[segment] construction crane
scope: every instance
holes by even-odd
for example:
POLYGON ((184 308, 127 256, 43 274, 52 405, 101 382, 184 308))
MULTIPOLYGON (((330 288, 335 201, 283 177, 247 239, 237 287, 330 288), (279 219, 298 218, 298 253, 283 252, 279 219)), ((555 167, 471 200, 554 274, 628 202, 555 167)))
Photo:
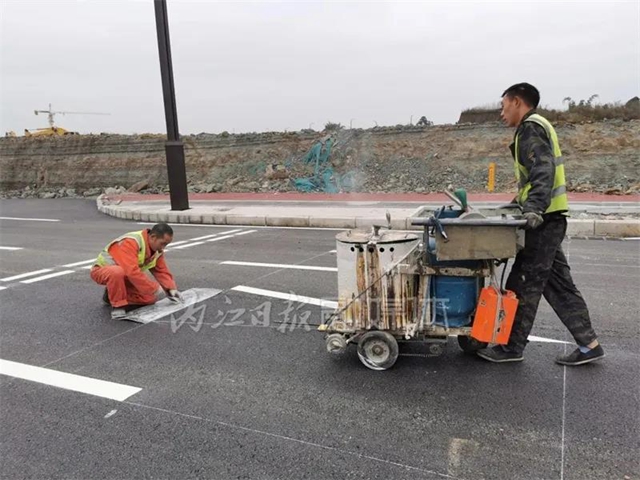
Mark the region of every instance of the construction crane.
POLYGON ((89 115, 110 115, 109 113, 95 112, 83 112, 61 111, 55 111, 51 109, 51 104, 49 104, 49 110, 34 110, 35 115, 43 114, 47 114, 49 126, 48 128, 42 128, 31 131, 25 129, 25 136, 53 136, 57 135, 60 136, 64 135, 77 134, 77 132, 72 132, 60 127, 55 126, 54 121, 55 115, 66 115, 70 114, 89 115))

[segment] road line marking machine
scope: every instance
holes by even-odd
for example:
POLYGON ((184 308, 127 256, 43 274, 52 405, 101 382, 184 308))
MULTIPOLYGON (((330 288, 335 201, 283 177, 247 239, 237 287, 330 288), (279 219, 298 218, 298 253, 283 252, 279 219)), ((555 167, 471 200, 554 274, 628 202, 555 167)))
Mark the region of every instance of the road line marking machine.
POLYGON ((525 224, 518 205, 506 205, 492 209, 476 210, 467 205, 465 190, 447 191, 447 195, 457 204, 443 207, 427 216, 413 216, 410 224, 424 227, 422 234, 390 229, 390 218, 387 213, 387 226, 374 225, 370 231, 350 230, 337 234, 338 306, 317 329, 325 334, 327 352, 337 355, 344 353, 350 344, 356 345, 358 357, 365 366, 374 370, 385 370, 393 366, 399 355, 398 342, 419 342, 426 346, 429 357, 443 354, 449 336, 456 336, 463 351, 473 353, 490 343, 507 344, 518 302, 514 294, 504 290, 496 275, 496 266, 514 257, 524 243, 523 228, 525 224))

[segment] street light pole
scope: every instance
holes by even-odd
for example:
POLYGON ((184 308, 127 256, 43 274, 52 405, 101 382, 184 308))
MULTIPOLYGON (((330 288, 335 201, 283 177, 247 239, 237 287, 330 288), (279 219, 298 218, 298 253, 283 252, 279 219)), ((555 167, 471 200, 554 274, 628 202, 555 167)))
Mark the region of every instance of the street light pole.
POLYGON ((184 150, 184 145, 180 138, 178 124, 172 64, 168 21, 166 0, 154 0, 155 15, 163 93, 167 130, 167 141, 165 145, 167 169, 170 193, 171 210, 185 210, 189 209, 184 150))

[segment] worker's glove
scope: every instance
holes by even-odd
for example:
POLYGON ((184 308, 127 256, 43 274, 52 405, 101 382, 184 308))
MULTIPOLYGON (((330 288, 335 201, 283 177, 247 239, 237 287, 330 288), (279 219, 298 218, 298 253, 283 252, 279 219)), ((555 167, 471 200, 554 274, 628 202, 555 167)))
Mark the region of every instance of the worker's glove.
POLYGON ((539 227, 543 222, 543 217, 539 214, 535 212, 524 212, 523 217, 526 221, 525 229, 535 229, 539 227))
POLYGON ((183 299, 181 293, 176 289, 172 289, 170 290, 169 291, 169 298, 171 301, 178 302, 182 302, 183 299))

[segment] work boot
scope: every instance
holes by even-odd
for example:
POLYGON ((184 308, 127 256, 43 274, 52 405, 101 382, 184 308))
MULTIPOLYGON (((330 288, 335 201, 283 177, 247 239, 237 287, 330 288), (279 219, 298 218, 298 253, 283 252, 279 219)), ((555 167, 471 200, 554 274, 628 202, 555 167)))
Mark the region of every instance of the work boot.
POLYGON ((115 320, 120 319, 126 316, 127 312, 124 308, 113 308, 112 312, 111 313, 111 318, 115 320))
POLYGON ((596 361, 605 357, 605 354, 601 345, 598 345, 586 353, 581 352, 579 348, 576 348, 571 354, 558 356, 555 361, 559 364, 569 366, 577 366, 596 361))
POLYGON ((102 299, 105 304, 110 306, 110 302, 108 294, 108 290, 109 289, 105 288, 104 293, 102 299))
POLYGON ((485 360, 496 363, 519 362, 523 360, 523 354, 511 351, 506 349, 501 345, 496 345, 496 346, 483 349, 478 351, 477 355, 485 360))

